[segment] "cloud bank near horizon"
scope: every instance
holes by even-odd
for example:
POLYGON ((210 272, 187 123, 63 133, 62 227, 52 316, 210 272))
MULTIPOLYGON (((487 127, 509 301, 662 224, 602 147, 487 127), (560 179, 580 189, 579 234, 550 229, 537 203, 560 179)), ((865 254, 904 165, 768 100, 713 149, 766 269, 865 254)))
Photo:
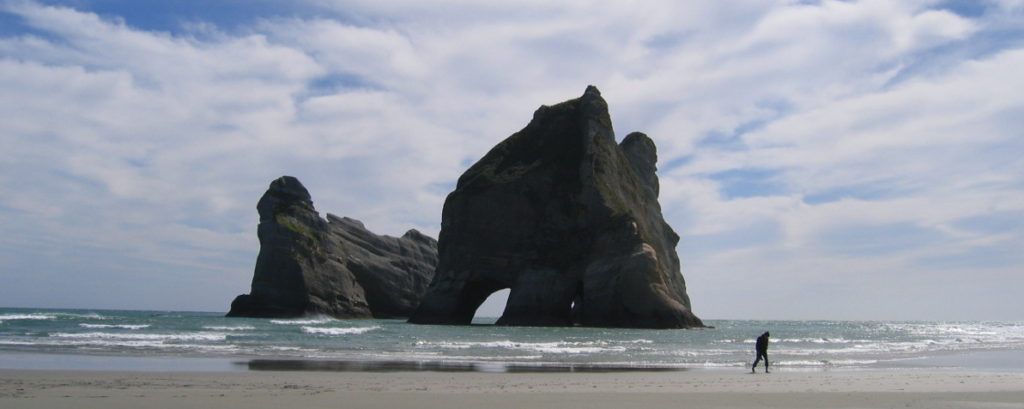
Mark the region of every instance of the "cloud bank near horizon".
POLYGON ((235 295, 246 292, 257 250, 255 203, 271 180, 286 173, 300 178, 310 190, 318 210, 361 219, 373 231, 397 236, 412 227, 436 236, 442 203, 460 173, 492 146, 526 124, 537 106, 577 97, 589 83, 597 85, 608 100, 619 136, 642 130, 658 143, 663 210, 682 238, 678 249, 697 315, 709 318, 1024 319, 1019 290, 1024 284, 1024 137, 1024 77, 1024 2, 750 1, 738 6, 673 1, 593 5, 588 2, 370 2, 224 3, 216 10, 180 2, 149 10, 126 1, 0 1, 0 130, 4 151, 0 159, 0 282, 0 299, 7 306, 224 310, 235 295))

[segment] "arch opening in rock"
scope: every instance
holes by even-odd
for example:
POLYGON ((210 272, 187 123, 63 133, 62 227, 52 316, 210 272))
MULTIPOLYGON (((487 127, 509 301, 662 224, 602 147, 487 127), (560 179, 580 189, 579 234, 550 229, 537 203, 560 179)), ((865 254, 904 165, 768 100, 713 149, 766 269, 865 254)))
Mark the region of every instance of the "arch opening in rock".
POLYGON ((583 283, 578 281, 576 288, 570 307, 570 321, 573 326, 580 326, 583 322, 584 308, 583 287, 583 283))
POLYGON ((473 319, 473 323, 494 323, 503 313, 507 304, 511 289, 505 288, 496 291, 490 294, 481 305, 477 308, 473 319))
MULTIPOLYGON (((467 324, 471 323, 481 305, 493 294, 501 290, 508 289, 509 287, 493 280, 481 280, 468 283, 463 287, 458 299, 456 306, 456 314, 458 321, 467 324)), ((502 311, 505 309, 503 305, 502 311)))

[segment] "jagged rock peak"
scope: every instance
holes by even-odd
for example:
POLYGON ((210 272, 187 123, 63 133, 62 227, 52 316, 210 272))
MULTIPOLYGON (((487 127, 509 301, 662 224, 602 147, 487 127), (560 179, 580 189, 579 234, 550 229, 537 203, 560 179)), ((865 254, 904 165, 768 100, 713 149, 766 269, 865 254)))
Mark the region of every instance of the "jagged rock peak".
POLYGON ((656 174, 657 166, 657 150, 653 141, 645 134, 638 132, 633 132, 626 136, 620 145, 638 177, 644 182, 645 186, 650 187, 653 191, 656 198, 659 193, 659 182, 656 174))
POLYGON ((299 180, 292 176, 282 176, 273 181, 270 185, 268 189, 258 203, 257 208, 261 221, 278 213, 283 211, 290 206, 297 206, 305 210, 314 211, 313 204, 309 192, 299 180))
POLYGON ((424 242, 422 241, 436 242, 434 239, 422 233, 415 229, 410 229, 404 234, 403 234, 402 238, 417 241, 424 242))

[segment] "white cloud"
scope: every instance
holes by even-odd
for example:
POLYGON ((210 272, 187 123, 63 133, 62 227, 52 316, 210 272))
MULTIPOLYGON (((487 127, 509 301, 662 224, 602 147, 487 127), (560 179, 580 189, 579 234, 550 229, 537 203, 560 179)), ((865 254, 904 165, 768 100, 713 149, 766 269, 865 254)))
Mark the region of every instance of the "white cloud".
MULTIPOLYGON (((740 154, 710 155, 680 169, 670 176, 702 185, 703 189, 682 189, 687 192, 716 192, 716 183, 698 176, 710 172, 747 167, 778 170, 784 190, 774 197, 729 199, 704 193, 688 204, 696 225, 688 231, 699 236, 749 228, 758 222, 778 224, 782 235, 765 237, 761 242, 747 243, 745 249, 709 255, 695 254, 697 270, 728 271, 733 267, 750 275, 785 277, 791 289, 834 282, 850 284, 866 280, 891 281, 895 275, 910 284, 929 287, 936 295, 958 291, 953 284, 968 277, 998 286, 1024 259, 1009 255, 1024 239, 1019 227, 1000 232, 964 228, 965 220, 992 218, 995 223, 1007 215, 1024 216, 1024 165, 1016 153, 1024 150, 1018 123, 1024 108, 1024 98, 1013 91, 1024 85, 1014 70, 1023 63, 1024 52, 1016 49, 979 61, 968 61, 942 76, 911 80, 888 89, 844 99, 778 120, 742 138, 750 149, 740 154), (823 203, 801 204, 799 199, 821 194, 834 197, 823 203), (793 279, 800 272, 817 271, 821 274, 793 279)), ((927 302, 908 313, 927 315, 927 302)), ((819 302, 817 297, 807 296, 807 305, 819 302)))
MULTIPOLYGON (((94 282, 114 276, 142 295, 154 281, 186 292, 206 283, 187 307, 174 293, 132 299, 138 307, 224 309, 232 296, 246 290, 256 249, 254 204, 270 180, 285 173, 297 176, 308 186, 319 210, 362 219, 371 230, 396 235, 413 226, 436 236, 445 191, 471 161, 526 124, 536 106, 576 97, 588 83, 601 87, 621 136, 635 129, 649 133, 660 146, 663 208, 683 237, 680 249, 698 314, 711 317, 755 313, 786 317, 808 310, 805 304, 753 305, 762 284, 775 286, 781 300, 808 288, 848 288, 853 297, 868 291, 855 277, 891 274, 908 283, 933 268, 942 255, 959 254, 944 275, 975 271, 983 281, 1003 279, 1022 262, 999 251, 1021 240, 1021 228, 995 229, 988 226, 1021 214, 1022 163, 1011 154, 1019 151, 1020 78, 1013 74, 1024 58, 1011 41, 985 43, 990 49, 929 60, 949 48, 973 50, 972 39, 1004 33, 1021 15, 1015 3, 973 19, 931 8, 932 3, 750 1, 742 4, 715 2, 451 2, 306 2, 317 17, 268 16, 244 27, 225 28, 203 21, 188 21, 173 35, 80 10, 15 1, 0 4, 31 30, 0 38, 0 132, 5 152, 0 158, 0 190, 13 193, 0 198, 1 251, 13 255, 1 274, 27 274, 34 264, 56 276, 72 266, 94 282), (898 253, 879 248, 869 238, 879 232, 892 233, 883 243, 902 248, 898 253), (991 255, 989 266, 975 268, 979 254, 991 255), (735 172, 735 181, 712 176, 723 171, 735 172), (763 192, 745 191, 744 184, 761 184, 763 192)), ((36 282, 26 282, 0 295, 30 297, 36 282)), ((857 308, 833 304, 831 312, 857 318, 857 308)), ((71 301, 99 302, 86 295, 69 295, 71 301)), ((913 312, 927 318, 925 302, 913 312)))

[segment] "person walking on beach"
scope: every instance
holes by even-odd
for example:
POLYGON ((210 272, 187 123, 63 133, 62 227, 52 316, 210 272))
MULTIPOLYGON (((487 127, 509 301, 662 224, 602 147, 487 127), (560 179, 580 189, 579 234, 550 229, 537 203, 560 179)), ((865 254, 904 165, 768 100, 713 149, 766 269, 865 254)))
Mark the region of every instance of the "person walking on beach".
POLYGON ((762 358, 764 359, 765 369, 765 373, 769 373, 769 362, 767 354, 767 350, 768 346, 770 333, 767 331, 757 338, 755 347, 756 353, 756 358, 752 366, 752 373, 756 373, 755 368, 762 358))

